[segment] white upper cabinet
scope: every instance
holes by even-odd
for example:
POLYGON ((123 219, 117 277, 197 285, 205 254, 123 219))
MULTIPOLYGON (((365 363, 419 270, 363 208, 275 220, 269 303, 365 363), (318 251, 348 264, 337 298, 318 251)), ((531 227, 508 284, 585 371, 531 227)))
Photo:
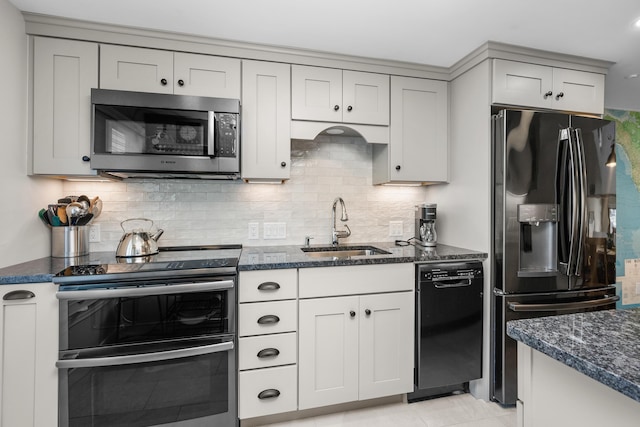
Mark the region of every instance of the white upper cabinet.
POLYGON ((291 141, 290 72, 290 65, 286 64, 244 60, 242 64, 242 161, 241 174, 242 178, 249 181, 274 180, 285 180, 290 178, 291 141))
POLYGON ((412 182, 446 182, 448 178, 448 91, 447 82, 425 79, 391 76, 391 107, 390 140, 388 145, 373 145, 373 184, 412 182))
POLYGON ((604 92, 605 76, 601 74, 499 59, 493 59, 493 68, 492 103, 497 104, 502 104, 526 107, 598 114, 602 114, 604 110, 604 92))
POLYGON ((293 65, 291 73, 292 83, 292 120, 307 120, 340 123, 349 123, 375 125, 389 125, 389 75, 316 67, 293 65))
POLYGON ((97 175, 90 168, 91 114, 90 90, 98 86, 98 45, 94 43, 58 39, 35 37, 33 48, 33 80, 31 173, 36 174, 74 176, 86 176, 97 175))
POLYGON ((214 97, 240 99, 240 59, 197 54, 193 54, 124 46, 100 45, 100 88, 108 89, 214 97))

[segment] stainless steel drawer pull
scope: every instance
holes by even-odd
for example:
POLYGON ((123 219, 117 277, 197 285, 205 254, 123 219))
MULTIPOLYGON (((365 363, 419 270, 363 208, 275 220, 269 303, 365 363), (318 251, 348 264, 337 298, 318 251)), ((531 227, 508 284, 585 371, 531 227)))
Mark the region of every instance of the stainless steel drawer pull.
POLYGON ((261 399, 277 398, 280 394, 280 391, 276 389, 266 389, 268 390, 264 390, 258 394, 258 398, 261 399))
POLYGON ((30 299, 35 297, 35 294, 33 292, 25 290, 15 290, 17 291, 13 291, 9 292, 3 296, 3 300, 9 301, 10 300, 17 300, 30 299))
POLYGON ((276 282, 264 282, 259 285, 258 285, 257 289, 263 291, 272 291, 280 289, 280 285, 276 282))
POLYGON ((261 350, 257 353, 257 357, 260 358, 274 357, 279 355, 280 353, 278 349, 274 348, 267 348, 261 350))
POLYGON ((260 317, 257 321, 258 324, 272 324, 277 323, 281 320, 278 316, 274 315, 265 315, 260 317))

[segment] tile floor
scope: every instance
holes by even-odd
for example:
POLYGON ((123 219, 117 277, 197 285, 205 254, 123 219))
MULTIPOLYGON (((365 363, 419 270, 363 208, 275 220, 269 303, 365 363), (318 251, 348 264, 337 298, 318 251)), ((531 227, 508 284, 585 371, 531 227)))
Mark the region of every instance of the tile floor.
POLYGON ((398 402, 364 409, 360 409, 308 418, 300 420, 269 424, 270 427, 390 427, 516 427, 516 411, 514 407, 505 408, 495 403, 478 400, 471 395, 467 394, 454 395, 408 404, 398 402))

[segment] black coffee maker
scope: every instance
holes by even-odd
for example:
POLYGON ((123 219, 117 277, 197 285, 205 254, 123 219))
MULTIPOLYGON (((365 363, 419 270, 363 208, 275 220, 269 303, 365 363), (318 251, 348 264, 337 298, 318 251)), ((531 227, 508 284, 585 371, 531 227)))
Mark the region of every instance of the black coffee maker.
POLYGON ((417 244, 426 247, 435 247, 437 242, 437 236, 435 224, 436 218, 436 204, 422 204, 416 206, 415 213, 415 239, 417 244))

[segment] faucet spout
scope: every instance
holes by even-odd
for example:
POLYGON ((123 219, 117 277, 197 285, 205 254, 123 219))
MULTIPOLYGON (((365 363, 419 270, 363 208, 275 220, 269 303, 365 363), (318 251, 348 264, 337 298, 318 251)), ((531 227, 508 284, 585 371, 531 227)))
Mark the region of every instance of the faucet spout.
POLYGON ((346 208, 344 201, 341 197, 337 197, 334 201, 332 207, 332 245, 338 245, 338 238, 344 238, 348 237, 352 234, 349 228, 345 223, 346 230, 337 230, 336 225, 336 211, 338 203, 340 203, 341 211, 341 221, 345 222, 348 221, 348 216, 346 208))

